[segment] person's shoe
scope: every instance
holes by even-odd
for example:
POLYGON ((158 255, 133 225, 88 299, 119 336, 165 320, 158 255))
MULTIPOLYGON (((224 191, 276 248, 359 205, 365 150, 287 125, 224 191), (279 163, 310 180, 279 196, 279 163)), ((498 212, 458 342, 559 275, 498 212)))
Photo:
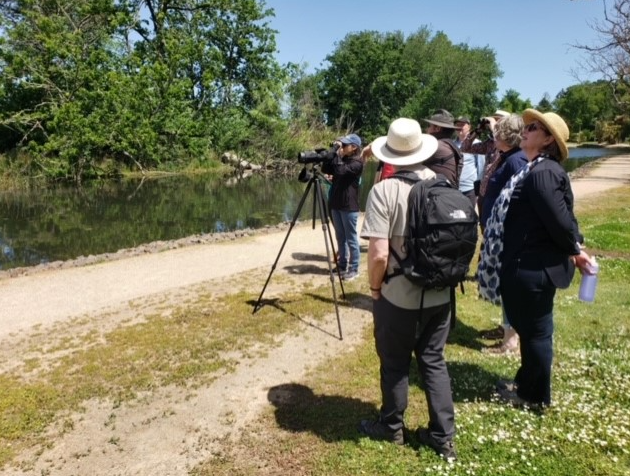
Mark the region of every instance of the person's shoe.
POLYGON ((347 269, 346 268, 342 268, 334 267, 331 271, 335 274, 339 273, 342 277, 347 273, 347 269))
POLYGON ((490 355, 500 356, 511 355, 516 355, 519 351, 519 345, 510 345, 503 343, 501 343, 488 347, 482 349, 482 353, 490 355))
POLYGON ((441 443, 437 442, 430 434, 428 429, 424 428, 419 428, 416 433, 417 438, 422 445, 430 447, 442 458, 447 461, 451 462, 457 459, 455 444, 452 440, 441 443))
POLYGON ((488 329, 480 331, 481 338, 488 340, 499 340, 504 338, 505 332, 504 328, 501 326, 492 329, 488 329))
POLYGON ((404 434, 403 429, 393 431, 378 420, 374 421, 370 420, 363 420, 359 423, 358 430, 359 432, 369 437, 370 439, 387 441, 399 445, 404 445, 404 434))
POLYGON ((518 388, 518 384, 515 382, 511 380, 500 380, 496 382, 495 388, 498 394, 499 391, 506 390, 509 392, 516 392, 518 388))
POLYGON ((345 281, 352 281, 356 279, 359 275, 358 271, 347 271, 346 273, 342 275, 342 279, 345 281))
POLYGON ((533 410, 542 412, 543 408, 542 404, 530 402, 517 395, 517 387, 513 390, 507 389, 509 388, 497 389, 498 396, 502 401, 511 405, 516 408, 521 408, 533 410))

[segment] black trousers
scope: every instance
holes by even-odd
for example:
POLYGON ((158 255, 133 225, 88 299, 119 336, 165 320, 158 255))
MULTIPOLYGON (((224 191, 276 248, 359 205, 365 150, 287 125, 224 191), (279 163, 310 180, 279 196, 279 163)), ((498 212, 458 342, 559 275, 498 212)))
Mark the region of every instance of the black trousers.
POLYGON ((502 302, 511 324, 520 337, 521 365, 515 377, 518 388, 517 394, 522 398, 532 403, 548 405, 551 403, 551 377, 553 354, 553 303, 556 289, 544 269, 524 269, 516 259, 505 266, 501 273, 501 284, 500 289, 502 302))
POLYGON ((440 443, 451 440, 455 434, 454 409, 449 375, 443 353, 450 326, 450 303, 421 310, 410 310, 399 308, 382 297, 373 302, 374 332, 377 353, 380 360, 380 373, 382 400, 380 415, 380 421, 394 431, 404 427, 404 413, 408 405, 409 372, 412 354, 415 354, 423 383, 429 411, 429 433, 440 443))

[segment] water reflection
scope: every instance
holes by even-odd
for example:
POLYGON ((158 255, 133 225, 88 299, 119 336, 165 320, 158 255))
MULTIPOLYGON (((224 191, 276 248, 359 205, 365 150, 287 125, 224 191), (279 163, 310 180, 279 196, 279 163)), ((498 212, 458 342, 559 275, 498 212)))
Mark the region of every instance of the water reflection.
MULTIPOLYGON (((249 228, 258 228, 291 220, 307 186, 296 178, 282 179, 253 176, 228 186, 224 181, 197 175, 193 176, 171 176, 155 179, 117 181, 97 184, 80 192, 73 188, 60 187, 19 194, 11 193, 0 194, 0 270, 115 251, 154 241, 176 239, 195 234, 221 232, 249 228)), ((585 161, 602 155, 603 149, 571 149, 571 157, 565 165, 569 171, 585 161)), ((369 163, 364 173, 361 191, 361 201, 364 206, 375 172, 375 163, 369 163)), ((299 220, 310 220, 313 207, 310 196, 301 211, 299 220)))

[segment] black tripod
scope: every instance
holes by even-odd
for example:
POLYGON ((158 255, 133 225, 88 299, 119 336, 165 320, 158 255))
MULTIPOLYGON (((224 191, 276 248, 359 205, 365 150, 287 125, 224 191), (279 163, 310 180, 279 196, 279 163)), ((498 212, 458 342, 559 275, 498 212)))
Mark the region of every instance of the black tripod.
MULTIPOLYGON (((343 340, 338 304, 335 285, 335 276, 332 268, 331 249, 332 251, 332 256, 336 256, 329 223, 328 209, 324 197, 322 186, 322 180, 326 181, 325 177, 321 174, 318 164, 314 164, 308 184, 300 201, 289 228, 263 288, 257 301, 254 307, 253 313, 260 309, 263 295, 275 269, 292 230, 298 218, 302 208, 311 189, 314 191, 313 202, 313 220, 312 225, 315 230, 315 224, 318 214, 321 221, 326 249, 328 266, 339 332, 339 339, 343 340)), ((345 300, 345 294, 341 277, 339 266, 337 266, 337 274, 341 289, 342 296, 345 300)))

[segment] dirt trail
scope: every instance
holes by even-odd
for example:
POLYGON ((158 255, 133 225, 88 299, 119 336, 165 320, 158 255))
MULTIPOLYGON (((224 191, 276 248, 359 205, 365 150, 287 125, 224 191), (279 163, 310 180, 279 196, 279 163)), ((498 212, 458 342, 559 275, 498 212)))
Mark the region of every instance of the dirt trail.
MULTIPOLYGON (((332 311, 323 325, 327 332, 304 323, 303 332, 288 337, 263 359, 241 361, 236 371, 218 379, 214 384, 198 390, 193 396, 176 388, 164 388, 118 407, 109 401, 87 401, 85 413, 73 416, 74 428, 48 448, 22 455, 20 459, 29 469, 4 468, 2 473, 8 476, 27 475, 143 475, 178 476, 187 475, 191 468, 221 452, 222 445, 255 418, 267 403, 267 393, 270 387, 299 380, 306 372, 328 358, 348 350, 362 339, 364 329, 371 323, 370 313, 364 309, 343 309, 342 314, 343 342, 336 338, 336 316, 332 311), (114 417, 116 425, 107 424, 114 417)), ((218 283, 240 273, 246 273, 260 279, 261 288, 287 234, 283 231, 229 242, 194 246, 76 268, 44 271, 20 277, 0 279, 0 352, 2 368, 12 367, 11 354, 18 363, 20 355, 15 355, 15 345, 32 335, 41 335, 61 324, 71 329, 74 318, 88 317, 99 326, 114 327, 129 318, 129 303, 145 300, 177 298, 210 283, 218 283)), ((630 156, 620 156, 604 160, 588 170, 585 176, 571 181, 577 201, 592 195, 630 182, 630 156)), ((313 230, 309 223, 292 229, 275 273, 282 274, 312 258, 321 264, 321 257, 326 255, 325 240, 321 228, 313 230)))

